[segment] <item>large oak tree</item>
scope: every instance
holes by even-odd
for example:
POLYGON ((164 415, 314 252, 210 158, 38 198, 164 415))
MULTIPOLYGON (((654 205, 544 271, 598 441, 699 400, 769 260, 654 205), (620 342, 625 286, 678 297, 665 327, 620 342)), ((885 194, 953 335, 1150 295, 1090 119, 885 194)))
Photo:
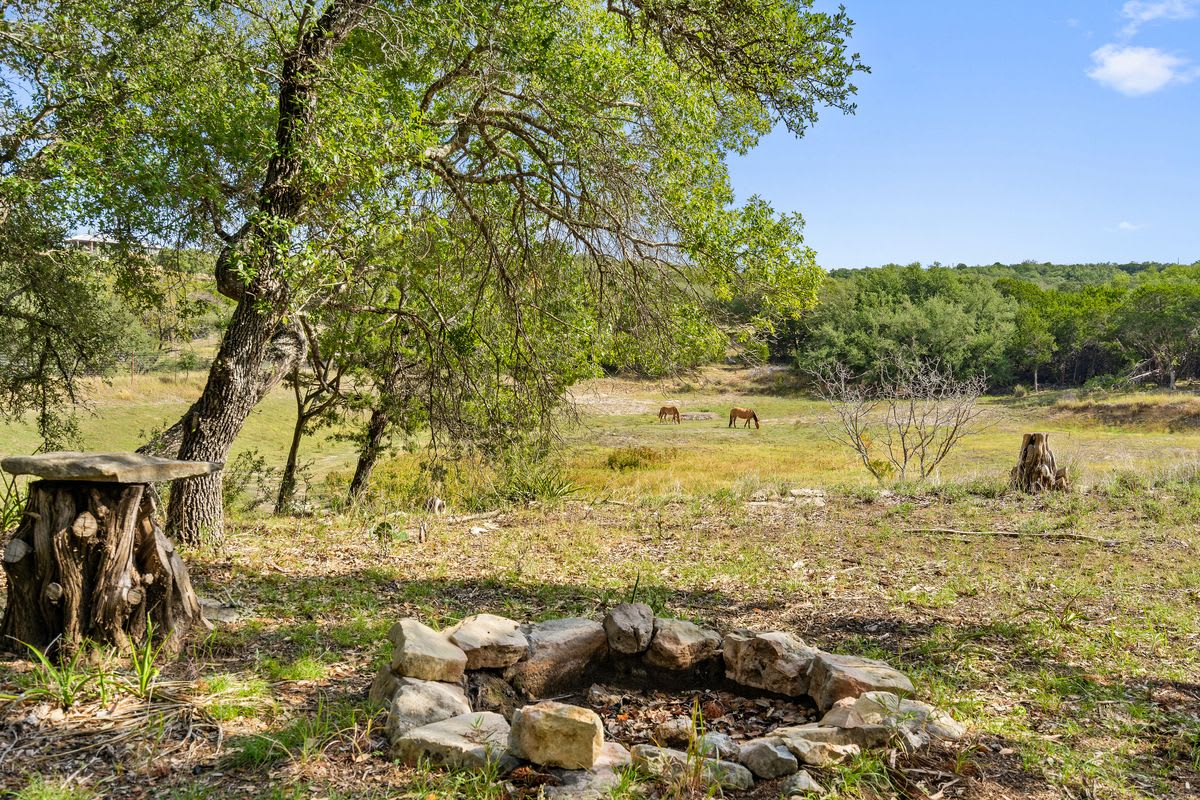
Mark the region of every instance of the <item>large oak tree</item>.
MULTIPOLYGON (((844 12, 817 13, 809 0, 524 0, 499 4, 477 0, 243 0, 179 0, 26 2, 9 3, 4 17, 7 79, 21 84, 15 114, 52 153, 53 168, 41 187, 70 201, 79 223, 127 240, 210 247, 216 252, 216 286, 237 303, 202 394, 180 421, 153 444, 182 458, 223 460, 252 408, 295 367, 305 348, 298 321, 348 288, 362 259, 379 239, 422 230, 431 210, 469 225, 481 253, 464 271, 464 282, 492 291, 507 308, 516 338, 537 336, 544 313, 530 281, 555 279, 539 272, 539 254, 548 246, 565 247, 584 264, 595 319, 635 309, 636 326, 667 331, 681 306, 704 308, 739 284, 759 285, 777 314, 792 314, 812 303, 818 271, 798 236, 799 218, 777 218, 761 201, 736 206, 724 157, 748 149, 777 123, 801 135, 825 107, 852 111, 853 73, 863 67, 845 48, 853 25, 844 12)), ((171 492, 169 522, 174 533, 188 541, 222 530, 219 477, 183 482, 171 492)))

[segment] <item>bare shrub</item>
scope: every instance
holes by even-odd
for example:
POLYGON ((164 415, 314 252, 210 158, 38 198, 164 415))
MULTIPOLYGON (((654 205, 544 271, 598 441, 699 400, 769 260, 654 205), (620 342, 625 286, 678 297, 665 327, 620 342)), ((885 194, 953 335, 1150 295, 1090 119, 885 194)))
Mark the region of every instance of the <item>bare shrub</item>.
POLYGON ((987 385, 983 375, 960 380, 944 365, 901 354, 880 368, 878 377, 868 382, 855 375, 843 364, 831 364, 812 372, 819 394, 835 413, 836 422, 825 425, 826 436, 855 452, 866 469, 880 482, 894 477, 900 480, 924 480, 937 468, 961 439, 978 428, 983 409, 976 404, 987 385))

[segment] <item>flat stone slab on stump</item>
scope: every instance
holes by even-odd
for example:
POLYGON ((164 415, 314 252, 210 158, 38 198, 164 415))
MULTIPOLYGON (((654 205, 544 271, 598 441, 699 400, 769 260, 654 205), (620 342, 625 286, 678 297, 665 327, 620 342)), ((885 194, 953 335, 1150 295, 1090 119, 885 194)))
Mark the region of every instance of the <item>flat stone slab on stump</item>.
POLYGON ((153 483, 212 474, 222 469, 223 464, 219 462, 181 461, 134 453, 88 453, 69 451, 61 451, 28 456, 12 456, 0 460, 0 468, 13 475, 32 475, 46 480, 106 482, 111 483, 153 483))

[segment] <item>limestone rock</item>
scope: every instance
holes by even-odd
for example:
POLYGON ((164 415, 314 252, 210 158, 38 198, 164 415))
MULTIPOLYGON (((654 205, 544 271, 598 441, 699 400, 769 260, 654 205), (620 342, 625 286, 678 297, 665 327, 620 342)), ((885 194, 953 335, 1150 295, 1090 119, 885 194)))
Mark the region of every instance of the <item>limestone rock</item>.
POLYGON ((705 759, 705 770, 710 782, 717 783, 723 790, 738 791, 745 791, 751 789, 755 783, 752 773, 745 767, 737 763, 723 760, 705 759))
POLYGON ((497 675, 486 672, 474 671, 467 674, 468 696, 474 711, 488 711, 498 713, 510 722, 514 712, 521 704, 516 692, 510 684, 497 675))
POLYGON ((423 680, 456 683, 463 677, 467 659, 464 652, 437 632, 415 619, 407 618, 394 625, 388 635, 394 646, 391 668, 397 675, 423 680))
POLYGON ((825 726, 850 727, 864 723, 854 710, 857 699, 856 697, 846 697, 834 703, 820 720, 820 724, 825 726))
POLYGON ((512 755, 541 765, 569 769, 591 769, 600 755, 603 742, 603 724, 598 715, 588 709, 552 701, 545 701, 518 709, 514 712, 509 739, 509 750, 512 755))
POLYGON ((833 744, 853 744, 863 749, 882 747, 887 744, 892 734, 892 729, 882 724, 864 724, 851 727, 835 727, 815 723, 798 726, 791 726, 774 730, 772 735, 784 738, 803 738, 813 742, 825 742, 833 744))
POLYGON ((792 635, 782 632, 758 634, 734 632, 724 636, 723 651, 727 678, 743 685, 793 697, 803 696, 809 690, 809 670, 817 650, 808 646, 792 635))
MULTIPOLYGON (((911 707, 922 706, 926 705, 915 702, 902 701, 900 697, 893 692, 883 691, 869 691, 859 696, 851 707, 852 714, 865 723, 878 723, 887 718, 897 717, 901 712, 902 705, 906 703, 911 707)), ((933 707, 924 706, 929 709, 933 707)))
POLYGON ((797 795, 802 796, 809 794, 826 795, 827 791, 824 787, 812 778, 807 771, 801 770, 787 779, 782 785, 782 794, 787 797, 797 795))
POLYGON ((606 742, 591 769, 585 770, 552 769, 551 773, 560 781, 559 785, 543 787, 546 798, 570 798, 570 800, 601 800, 611 797, 612 789, 620 783, 621 777, 617 770, 632 763, 630 753, 623 746, 616 742, 606 742))
POLYGON ((729 735, 717 732, 707 732, 697 740, 698 751, 704 756, 727 760, 737 760, 741 748, 729 735))
POLYGON ((932 738, 951 741, 956 741, 966 736, 966 727, 942 711, 926 703, 908 699, 898 699, 894 713, 884 720, 885 724, 895 724, 916 732, 925 734, 932 738))
POLYGON ((490 614, 478 614, 466 618, 445 632, 446 637, 467 655, 466 670, 495 669, 511 666, 525 656, 529 643, 516 621, 490 614))
POLYGON ((184 461, 126 452, 104 453, 87 453, 72 451, 60 451, 27 456, 14 456, 0 460, 0 469, 15 475, 27 474, 48 480, 110 482, 121 483, 153 483, 212 474, 221 470, 223 466, 221 462, 184 461))
POLYGON ((198 600, 203 618, 211 622, 232 623, 239 621, 243 617, 236 607, 211 598, 199 597, 198 600))
POLYGON ((767 779, 772 779, 795 773, 799 767, 798 760, 780 738, 766 737, 748 741, 742 744, 739 754, 739 761, 757 777, 767 779))
POLYGON ((829 710, 838 700, 848 697, 857 697, 869 691, 889 691, 901 694, 908 694, 914 691, 913 685, 908 677, 881 661, 853 656, 817 652, 811 665, 809 693, 822 711, 829 710))
MULTIPOLYGON (((640 766, 651 775, 660 776, 670 776, 675 775, 687 768, 688 755, 682 751, 642 744, 633 747, 631 752, 633 763, 640 766)), ((705 758, 702 767, 705 780, 726 790, 745 790, 753 787, 753 776, 747 768, 734 762, 705 758)))
POLYGON ((683 620, 656 618, 654 625, 654 635, 645 657, 647 663, 657 667, 674 670, 686 670, 715 657, 720 651, 722 640, 718 633, 683 620))
POLYGON ((388 709, 387 730, 390 739, 394 740, 414 729, 466 714, 472 710, 464 692, 460 687, 448 684, 401 677, 388 709))
POLYGON ((424 758, 438 766, 467 769, 479 768, 498 761, 502 772, 512 769, 518 762, 505 752, 510 726, 500 715, 488 712, 474 712, 410 730, 392 742, 392 755, 406 765, 414 765, 424 758))
POLYGON ((553 619, 531 626, 526 634, 530 643, 528 657, 508 668, 504 676, 519 690, 531 697, 537 698, 578 681, 607 651, 607 638, 601 623, 581 618, 553 619))
POLYGON ((818 742, 798 737, 782 738, 785 745, 799 761, 811 766, 824 767, 846 762, 859 754, 862 750, 855 744, 835 744, 827 742, 818 742))
POLYGON ((871 691, 855 699, 848 698, 838 702, 823 718, 821 722, 826 725, 833 724, 853 731, 866 740, 876 737, 875 729, 883 728, 886 732, 902 727, 912 732, 921 732, 933 738, 956 741, 966 734, 965 727, 943 712, 928 704, 919 701, 901 698, 892 692, 871 691))
POLYGON ((650 606, 645 604, 621 603, 609 610, 604 619, 603 626, 608 638, 609 647, 616 652, 626 654, 635 654, 643 652, 649 645, 654 632, 654 614, 650 606))
POLYGON ((678 716, 666 720, 660 723, 655 727, 653 737, 654 741, 662 745, 687 745, 694 734, 694 729, 690 717, 678 716))
POLYGON ((923 731, 919 730, 915 730, 904 726, 899 726, 894 729, 897 735, 901 749, 911 752, 922 748, 928 745, 930 741, 929 735, 923 731))
POLYGON ((392 672, 390 663, 384 663, 380 668, 369 690, 369 702, 372 707, 378 709, 388 707, 399 685, 400 679, 392 672))

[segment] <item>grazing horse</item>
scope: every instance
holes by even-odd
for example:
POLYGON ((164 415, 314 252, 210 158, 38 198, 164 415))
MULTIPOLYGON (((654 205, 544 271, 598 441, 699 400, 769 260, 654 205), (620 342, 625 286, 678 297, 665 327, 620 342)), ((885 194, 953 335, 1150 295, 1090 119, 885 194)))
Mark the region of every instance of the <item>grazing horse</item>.
POLYGON ((665 420, 672 421, 677 424, 681 424, 681 417, 678 408, 674 406, 664 406, 659 409, 658 416, 660 422, 665 420))
POLYGON ((735 420, 742 419, 746 420, 745 427, 749 428, 750 422, 753 421, 756 429, 761 428, 760 423, 756 414, 752 409, 736 407, 730 410, 728 427, 735 427, 735 420))

